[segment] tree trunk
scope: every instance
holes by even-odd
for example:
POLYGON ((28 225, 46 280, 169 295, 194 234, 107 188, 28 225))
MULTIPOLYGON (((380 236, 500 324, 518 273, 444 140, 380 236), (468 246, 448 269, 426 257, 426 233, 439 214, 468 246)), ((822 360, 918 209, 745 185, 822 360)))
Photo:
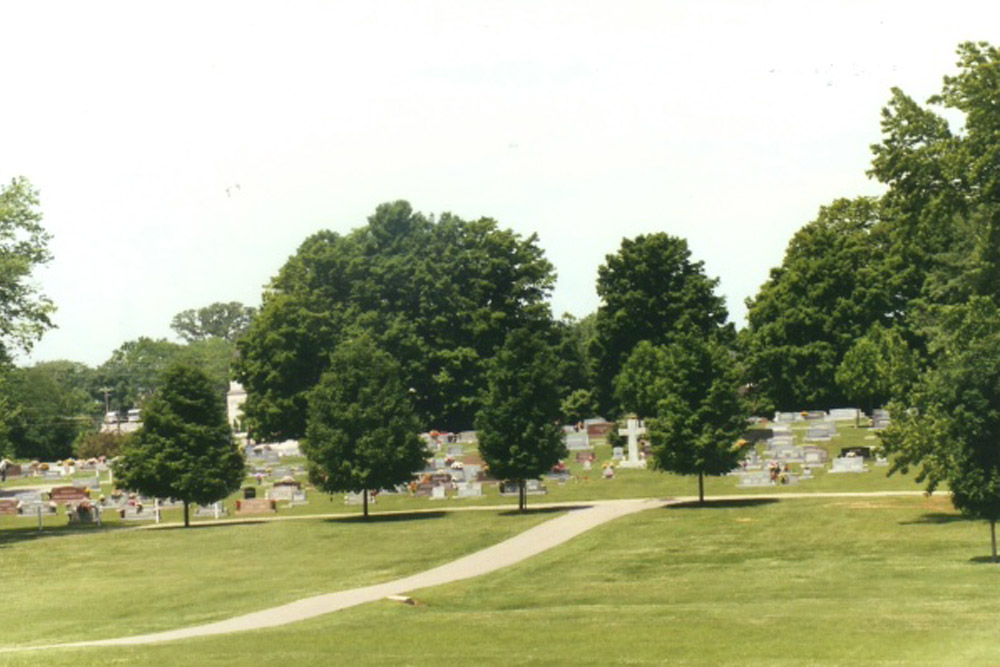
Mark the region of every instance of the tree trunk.
POLYGON ((524 479, 520 479, 519 482, 519 508, 520 512, 526 512, 526 483, 524 479))
POLYGON ((704 504, 704 490, 703 473, 699 471, 698 483, 699 481, 699 504, 704 504))
POLYGON ((990 522, 991 532, 992 554, 992 561, 997 564, 998 561, 997 551, 996 528, 996 520, 991 518, 990 522))
POLYGON ((184 523, 184 527, 189 527, 190 523, 189 522, 189 502, 185 500, 183 503, 184 523))
POLYGON ((365 520, 368 520, 369 516, 368 505, 368 498, 369 498, 367 488, 363 492, 363 515, 365 520))

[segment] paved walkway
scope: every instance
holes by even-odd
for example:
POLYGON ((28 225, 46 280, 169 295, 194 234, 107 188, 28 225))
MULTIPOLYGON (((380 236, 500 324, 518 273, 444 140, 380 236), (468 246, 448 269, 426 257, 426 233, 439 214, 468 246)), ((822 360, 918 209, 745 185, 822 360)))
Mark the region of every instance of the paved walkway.
POLYGON ((565 514, 543 523, 500 543, 430 570, 385 583, 307 598, 280 606, 213 623, 174 630, 127 637, 32 647, 4 649, 0 652, 59 648, 137 645, 245 631, 288 624, 411 591, 479 576, 517 563, 559 545, 592 528, 625 515, 666 505, 668 501, 648 500, 617 500, 588 503, 582 508, 579 503, 565 514))

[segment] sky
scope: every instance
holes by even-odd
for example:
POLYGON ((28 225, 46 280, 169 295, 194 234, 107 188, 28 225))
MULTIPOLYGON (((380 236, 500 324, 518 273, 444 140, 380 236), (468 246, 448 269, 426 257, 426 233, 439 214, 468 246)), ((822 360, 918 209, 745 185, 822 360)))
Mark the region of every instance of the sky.
POLYGON ((168 324, 177 312, 223 300, 259 305, 262 289, 305 238, 322 228, 345 232, 363 225, 379 203, 403 198, 424 214, 453 213, 467 219, 487 216, 525 236, 535 233, 558 274, 551 308, 581 317, 597 309, 596 270, 626 237, 661 231, 687 239, 693 255, 719 283, 734 323, 744 326, 745 306, 783 256, 792 234, 836 198, 878 194, 882 187, 866 177, 882 109, 895 85, 923 103, 954 70, 959 42, 990 39, 1000 20, 1000 2, 959 0, 948 3, 753 1, 452 1, 79 3, 0 0, 0 61, 5 63, 0 96, 0 183, 22 174, 38 189, 53 260, 34 275, 35 284, 56 304, 55 325, 20 363, 66 358, 98 366, 123 342, 143 336, 174 338, 168 324))

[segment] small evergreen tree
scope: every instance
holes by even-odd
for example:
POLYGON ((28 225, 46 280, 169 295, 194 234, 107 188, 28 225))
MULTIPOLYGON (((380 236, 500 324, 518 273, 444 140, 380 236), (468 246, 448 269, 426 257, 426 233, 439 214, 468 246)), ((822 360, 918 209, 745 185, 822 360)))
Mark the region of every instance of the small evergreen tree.
POLYGON ((487 374, 488 387, 483 406, 476 419, 480 453, 493 475, 503 479, 516 481, 519 489, 519 510, 526 510, 525 480, 538 477, 556 465, 567 453, 561 428, 558 423, 560 405, 553 352, 543 340, 526 330, 516 330, 510 334, 494 359, 490 362, 487 374))
POLYGON ((176 365, 165 369, 159 387, 143 408, 143 425, 125 445, 122 455, 115 465, 115 475, 122 487, 153 497, 180 499, 184 505, 184 525, 189 527, 189 503, 194 502, 204 505, 221 500, 239 488, 245 473, 245 462, 234 441, 226 414, 223 398, 215 389, 211 379, 201 370, 192 366, 176 365))
POLYGON ((364 518, 368 518, 369 490, 391 487, 406 482, 424 465, 427 454, 425 444, 419 439, 420 423, 401 378, 399 363, 365 337, 350 341, 338 347, 331 357, 330 366, 309 395, 307 425, 303 451, 308 458, 310 480, 325 492, 362 492, 364 497, 364 518))
POLYGON ((722 475, 736 467, 742 455, 739 438, 746 427, 746 411, 739 395, 738 371, 731 352, 726 347, 710 338, 688 333, 680 337, 664 350, 660 372, 663 382, 659 385, 664 393, 658 402, 657 417, 648 423, 654 463, 658 468, 684 475, 699 475, 699 502, 704 503, 704 475, 722 475))

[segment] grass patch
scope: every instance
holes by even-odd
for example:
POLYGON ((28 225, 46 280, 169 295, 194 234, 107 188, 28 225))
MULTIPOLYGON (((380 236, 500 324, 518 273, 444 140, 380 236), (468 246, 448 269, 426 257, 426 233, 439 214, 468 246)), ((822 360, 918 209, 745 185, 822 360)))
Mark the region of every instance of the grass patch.
POLYGON ((994 591, 1000 568, 980 562, 988 550, 988 529, 979 521, 925 519, 953 514, 944 498, 896 497, 867 499, 807 499, 652 510, 607 524, 536 558, 482 578, 414 592, 420 607, 379 602, 282 628, 147 647, 78 650, 6 657, 14 664, 131 664, 168 665, 191 661, 203 666, 286 660, 305 665, 348 664, 584 664, 788 665, 795 664, 987 664, 994 661, 1000 602, 994 591))
POLYGON ((357 520, 312 520, 226 525, 190 529, 45 532, 39 540, 37 532, 0 531, 0 568, 3 583, 0 646, 39 644, 137 634, 209 622, 309 596, 381 582, 418 572, 505 539, 547 519, 552 515, 501 516, 498 512, 463 512, 374 517, 368 524, 357 520))

